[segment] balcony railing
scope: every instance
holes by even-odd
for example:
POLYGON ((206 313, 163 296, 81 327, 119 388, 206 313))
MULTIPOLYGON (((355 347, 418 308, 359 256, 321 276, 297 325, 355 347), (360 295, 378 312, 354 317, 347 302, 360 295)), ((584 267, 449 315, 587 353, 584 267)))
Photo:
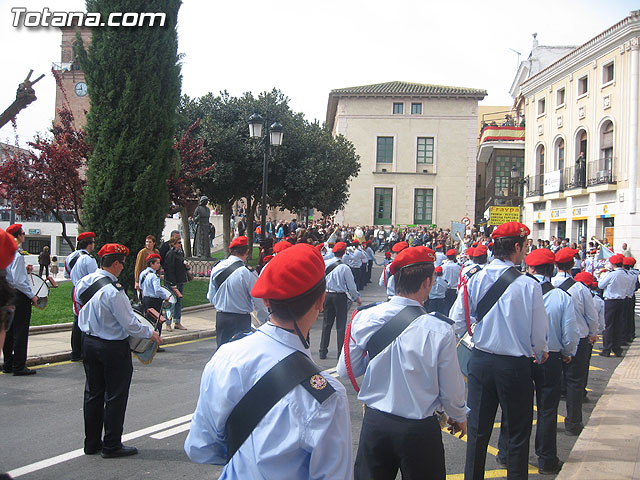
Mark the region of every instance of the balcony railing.
POLYGON ((602 158, 587 163, 587 185, 589 186, 607 184, 615 184, 616 182, 615 171, 617 158, 613 157, 602 158))
POLYGON ((563 170, 563 175, 561 192, 564 189, 565 191, 579 188, 586 188, 586 171, 585 166, 571 166, 573 167, 568 167, 563 170))
POLYGON ((527 189, 526 196, 530 197, 543 195, 544 181, 544 175, 542 174, 537 175, 529 176, 526 183, 527 189))

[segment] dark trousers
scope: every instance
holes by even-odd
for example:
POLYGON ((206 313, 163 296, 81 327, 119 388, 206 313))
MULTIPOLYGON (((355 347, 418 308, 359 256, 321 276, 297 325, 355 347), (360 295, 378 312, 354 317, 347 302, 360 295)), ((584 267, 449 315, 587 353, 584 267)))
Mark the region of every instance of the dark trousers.
POLYGON ((408 419, 366 407, 354 468, 354 480, 395 480, 399 468, 404 480, 418 479, 423 480, 444 480, 446 476, 444 448, 439 423, 434 416, 419 420, 408 419))
POLYGON ((583 427, 582 418, 582 406, 587 376, 592 348, 586 337, 580 339, 576 353, 571 362, 567 364, 563 364, 563 371, 566 388, 566 402, 567 414, 565 420, 565 430, 573 432, 580 432, 583 427))
POLYGON ((122 445, 121 438, 133 369, 128 340, 104 340, 84 333, 83 338, 83 362, 86 378, 84 397, 85 450, 99 450, 104 426, 104 451, 118 450, 122 445))
POLYGON ((487 353, 473 348, 469 365, 468 388, 468 404, 470 411, 468 418, 468 437, 465 470, 465 480, 483 480, 484 476, 487 448, 491 435, 498 405, 502 408, 503 417, 507 420, 507 427, 503 433, 506 441, 508 479, 526 479, 528 475, 528 463, 529 441, 532 426, 533 404, 532 359, 525 357, 514 357, 487 353))
POLYGON ((624 316, 624 299, 605 299, 605 328, 603 336, 603 352, 608 353, 613 352, 621 355, 622 349, 621 345, 623 340, 624 316))
POLYGON ((624 327, 622 337, 622 342, 628 342, 632 341, 635 336, 635 295, 632 297, 626 297, 624 303, 625 307, 624 312, 624 327))
MULTIPOLYGON (((557 454, 557 414, 560 397, 560 382, 562 375, 562 357, 560 352, 549 352, 549 359, 541 365, 533 364, 533 377, 535 388, 537 411, 537 422, 535 440, 535 450, 539 460, 539 468, 551 469, 556 467, 559 461, 557 454)), ((505 433, 508 429, 507 420, 503 414, 499 443, 499 458, 506 462, 508 449, 505 433)))
POLYGON ((39 276, 42 277, 43 270, 47 271, 46 272, 46 274, 45 278, 49 277, 49 264, 45 264, 47 265, 39 265, 39 276))
POLYGON ((83 334, 78 325, 78 316, 74 314, 74 319, 71 336, 71 360, 78 360, 82 359, 82 347, 83 339, 82 341, 83 334))
POLYGON ((23 370, 26 365, 29 329, 32 309, 31 300, 21 292, 16 290, 13 302, 15 309, 14 318, 11 326, 7 332, 3 348, 4 364, 2 369, 6 372, 23 370))
POLYGON ((248 313, 244 314, 223 312, 218 311, 216 314, 216 339, 218 349, 222 345, 230 341, 235 334, 242 332, 251 332, 251 315, 248 313))
MULTIPOLYGON (((145 313, 145 317, 150 321, 155 324, 156 324, 156 320, 151 317, 146 315, 147 310, 151 308, 155 309, 158 313, 162 313, 162 309, 163 299, 154 297, 142 297, 142 305, 145 313)), ((162 328, 162 322, 157 324, 156 329, 161 336, 162 328)))
POLYGON ((443 306, 444 310, 443 314, 447 315, 448 316, 451 308, 455 302, 457 295, 457 289, 453 288, 448 288, 445 292, 445 297, 443 306))
POLYGON ((346 293, 337 293, 327 292, 324 304, 324 315, 321 339, 319 353, 324 356, 328 353, 328 348, 332 329, 335 321, 337 332, 337 351, 339 356, 342 349, 344 340, 347 317, 347 297, 346 293))
POLYGON ((364 283, 371 283, 372 268, 373 262, 372 260, 369 260, 367 264, 366 275, 366 282, 364 283))
POLYGON ((426 303, 425 307, 428 312, 437 312, 448 316, 448 311, 445 312, 445 298, 429 298, 426 303))

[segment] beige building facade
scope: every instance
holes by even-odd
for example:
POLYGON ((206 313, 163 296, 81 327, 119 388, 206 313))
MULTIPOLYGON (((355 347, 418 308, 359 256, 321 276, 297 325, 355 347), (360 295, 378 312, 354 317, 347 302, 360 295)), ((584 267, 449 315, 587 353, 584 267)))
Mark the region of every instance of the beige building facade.
POLYGON ((443 228, 450 227, 451 221, 459 222, 466 218, 471 223, 475 222, 476 162, 478 101, 486 96, 486 90, 431 85, 403 82, 391 82, 379 84, 332 90, 328 98, 327 124, 334 135, 343 135, 353 143, 360 158, 361 168, 358 177, 350 181, 349 202, 336 219, 350 225, 437 225, 443 228))
POLYGON ((638 168, 639 56, 640 11, 635 11, 621 21, 522 82, 516 104, 520 104, 526 117, 525 171, 527 188, 524 203, 524 220, 532 229, 533 238, 565 237, 577 242, 581 237, 606 239, 619 251, 623 242, 640 249, 640 221, 638 217, 638 168))

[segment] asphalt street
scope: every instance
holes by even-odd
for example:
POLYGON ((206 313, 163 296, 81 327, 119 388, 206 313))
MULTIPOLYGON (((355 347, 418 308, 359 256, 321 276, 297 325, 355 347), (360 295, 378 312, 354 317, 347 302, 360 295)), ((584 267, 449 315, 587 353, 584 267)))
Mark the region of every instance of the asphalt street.
MULTIPOLYGON (((38 367, 38 375, 27 377, 0 376, 0 471, 9 471, 14 477, 27 480, 44 479, 89 479, 93 480, 153 478, 157 479, 196 478, 218 478, 222 467, 194 464, 186 457, 183 448, 191 415, 197 402, 201 372, 215 350, 215 338, 165 346, 166 352, 158 354, 151 365, 145 366, 134 359, 134 372, 126 417, 124 443, 139 448, 139 455, 121 459, 103 459, 99 456, 87 456, 82 453, 83 431, 82 406, 84 375, 82 364, 66 362, 38 367)), ((583 406, 585 423, 620 359, 599 357, 595 351, 589 379, 590 401, 583 406)), ((466 442, 443 432, 446 455, 448 479, 462 479, 466 442)), ((331 373, 335 371, 337 357, 334 328, 328 359, 319 361, 318 354, 322 317, 311 330, 311 349, 314 359, 331 373)), ((357 448, 362 418, 362 408, 348 379, 342 379, 348 393, 351 413, 354 455, 357 448)), ((506 478, 506 472, 495 460, 496 449, 489 448, 486 478, 506 478)), ((559 421, 558 444, 560 459, 566 458, 576 439, 565 435, 563 423, 559 421)), ((367 287, 364 302, 380 299, 381 288, 367 287)), ((497 447, 498 423, 490 444, 497 447)), ((565 415, 565 406, 561 401, 559 415, 565 415)), ((537 475, 537 468, 531 468, 531 473, 537 475)), ((531 446, 533 456, 533 436, 531 446)))

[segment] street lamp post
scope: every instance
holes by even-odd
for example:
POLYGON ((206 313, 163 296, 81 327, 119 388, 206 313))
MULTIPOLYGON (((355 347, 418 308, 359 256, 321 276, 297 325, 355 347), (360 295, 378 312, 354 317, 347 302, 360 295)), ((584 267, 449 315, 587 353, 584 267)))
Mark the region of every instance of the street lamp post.
POLYGON ((270 127, 266 127, 264 136, 261 134, 265 123, 262 117, 255 112, 248 120, 250 137, 255 139, 259 138, 264 144, 263 179, 262 186, 261 217, 261 240, 265 240, 266 236, 266 201, 268 181, 268 167, 270 150, 270 146, 280 146, 282 143, 284 129, 280 123, 276 121, 270 127))

